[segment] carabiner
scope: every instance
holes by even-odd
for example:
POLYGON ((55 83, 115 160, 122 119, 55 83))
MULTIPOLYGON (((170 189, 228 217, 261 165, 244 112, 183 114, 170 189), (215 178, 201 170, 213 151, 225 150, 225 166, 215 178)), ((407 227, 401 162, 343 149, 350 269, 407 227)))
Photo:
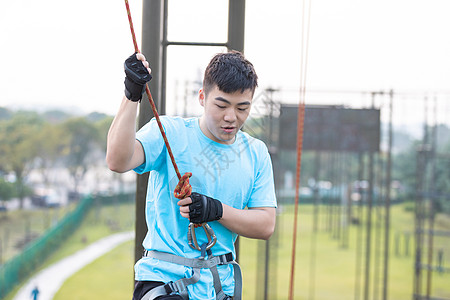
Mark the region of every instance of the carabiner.
MULTIPOLYGON (((195 224, 191 222, 189 225, 188 230, 188 242, 191 248, 201 251, 202 250, 200 246, 198 244, 195 231, 195 224)), ((200 225, 203 227, 208 240, 208 243, 205 250, 209 250, 212 246, 213 247, 217 240, 217 238, 214 232, 208 223, 204 223, 200 225)))

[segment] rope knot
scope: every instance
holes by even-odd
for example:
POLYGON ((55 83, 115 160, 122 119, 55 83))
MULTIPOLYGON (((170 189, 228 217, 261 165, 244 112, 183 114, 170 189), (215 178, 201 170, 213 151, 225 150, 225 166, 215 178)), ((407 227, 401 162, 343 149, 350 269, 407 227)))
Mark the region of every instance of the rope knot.
POLYGON ((191 195, 192 189, 191 185, 189 183, 189 179, 192 175, 192 173, 190 172, 186 172, 180 179, 174 191, 174 196, 179 199, 183 199, 191 195))

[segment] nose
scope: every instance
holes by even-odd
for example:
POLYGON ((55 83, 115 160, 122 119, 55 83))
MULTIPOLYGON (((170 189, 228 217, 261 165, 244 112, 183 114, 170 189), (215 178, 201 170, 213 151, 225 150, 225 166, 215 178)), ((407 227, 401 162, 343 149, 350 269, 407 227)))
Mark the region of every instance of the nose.
POLYGON ((234 110, 235 109, 230 108, 225 111, 224 118, 225 121, 231 123, 235 122, 237 119, 236 114, 234 110))

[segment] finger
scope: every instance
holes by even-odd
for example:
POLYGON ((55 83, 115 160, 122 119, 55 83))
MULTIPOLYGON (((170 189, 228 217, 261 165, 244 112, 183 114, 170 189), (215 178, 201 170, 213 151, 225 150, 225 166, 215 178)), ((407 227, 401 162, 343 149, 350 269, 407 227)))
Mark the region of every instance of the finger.
POLYGON ((136 56, 137 59, 142 61, 146 61, 146 60, 145 56, 141 53, 137 53, 136 56))
POLYGON ((185 218, 189 219, 189 213, 182 212, 180 211, 181 216, 185 218))
POLYGON ((148 71, 150 75, 151 73, 151 69, 149 65, 148 61, 146 61, 145 56, 143 54, 139 53, 137 53, 136 56, 138 60, 142 61, 142 62, 144 66, 148 71))
POLYGON ((189 214, 190 211, 189 206, 181 206, 180 209, 180 213, 185 214, 189 214))
POLYGON ((186 197, 188 198, 185 198, 177 202, 179 203, 176 203, 180 206, 184 206, 188 205, 192 203, 192 201, 190 197, 186 197))

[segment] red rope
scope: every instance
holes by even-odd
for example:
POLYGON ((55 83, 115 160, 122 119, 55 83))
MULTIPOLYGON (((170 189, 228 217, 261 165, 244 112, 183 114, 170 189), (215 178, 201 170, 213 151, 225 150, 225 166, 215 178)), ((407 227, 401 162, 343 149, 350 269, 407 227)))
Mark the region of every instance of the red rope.
POLYGON ((189 177, 191 177, 193 173, 187 172, 181 178, 174 191, 174 194, 176 198, 180 199, 187 198, 185 197, 191 195, 192 189, 191 185, 189 183, 189 177))
MULTIPOLYGON (((189 183, 189 177, 192 176, 192 173, 186 173, 182 176, 181 176, 170 146, 166 135, 161 122, 149 88, 146 83, 146 93, 148 97, 151 107, 159 128, 174 168, 178 178, 179 182, 174 192, 175 198, 182 199, 190 196, 192 189, 189 183)), ((126 9, 127 11, 130 28, 134 46, 136 52, 140 53, 135 34, 129 5, 128 0, 125 0, 126 9)))
POLYGON ((289 296, 289 300, 293 299, 294 292, 294 288, 295 262, 296 252, 298 221, 299 192, 300 188, 301 159, 302 155, 303 134, 304 130, 305 102, 300 102, 298 109, 297 132, 297 148, 296 167, 295 204, 294 217, 293 234, 293 238, 291 260, 291 271, 290 275, 289 296))
POLYGON ((303 17, 302 18, 301 58, 300 90, 300 98, 298 110, 297 129, 297 141, 296 148, 297 146, 296 177, 296 183, 294 220, 293 239, 291 259, 291 269, 289 291, 289 300, 293 300, 294 296, 294 287, 296 248, 297 238, 299 194, 300 186, 301 164, 303 141, 305 110, 305 102, 306 80, 308 56, 309 32, 311 9, 311 0, 309 2, 307 14, 305 4, 306 0, 304 0, 302 10, 303 17), (306 42, 305 39, 305 34, 306 36, 306 42))

